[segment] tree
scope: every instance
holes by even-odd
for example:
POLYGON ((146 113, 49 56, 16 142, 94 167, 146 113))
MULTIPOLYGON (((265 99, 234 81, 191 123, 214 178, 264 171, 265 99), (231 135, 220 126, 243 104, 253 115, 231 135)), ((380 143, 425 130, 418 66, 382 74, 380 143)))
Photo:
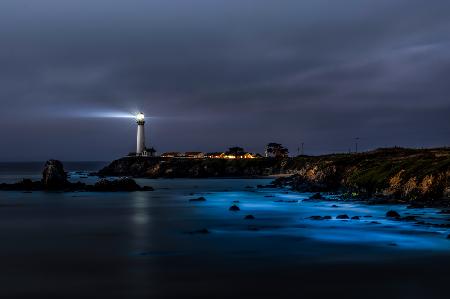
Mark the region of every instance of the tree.
POLYGON ((237 159, 240 156, 244 155, 245 153, 244 149, 242 147, 234 146, 236 147, 231 147, 226 153, 227 155, 231 155, 236 157, 237 159))
POLYGON ((288 155, 288 149, 283 146, 282 145, 282 144, 272 142, 272 143, 267 144, 266 149, 266 156, 269 157, 281 158, 289 156, 288 155))

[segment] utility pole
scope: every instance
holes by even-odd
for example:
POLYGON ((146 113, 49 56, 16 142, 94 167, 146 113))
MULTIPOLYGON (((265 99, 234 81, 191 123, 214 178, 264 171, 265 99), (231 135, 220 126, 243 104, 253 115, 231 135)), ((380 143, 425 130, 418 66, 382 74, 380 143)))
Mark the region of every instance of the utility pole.
POLYGON ((358 140, 361 138, 357 137, 355 139, 355 153, 358 153, 358 140))
POLYGON ((304 155, 304 142, 299 143, 301 144, 301 147, 298 147, 297 150, 298 155, 304 155))

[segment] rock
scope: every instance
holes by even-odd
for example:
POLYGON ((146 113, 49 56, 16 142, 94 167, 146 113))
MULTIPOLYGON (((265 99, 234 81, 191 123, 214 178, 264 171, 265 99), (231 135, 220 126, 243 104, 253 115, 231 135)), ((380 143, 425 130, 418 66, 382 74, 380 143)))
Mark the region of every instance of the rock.
POLYGON ((448 236, 447 234, 447 239, 450 239, 450 233, 448 236))
POLYGON ((393 210, 391 210, 386 213, 386 217, 393 218, 400 218, 400 214, 393 210))
POLYGON ((338 208, 340 206, 336 205, 333 205, 330 207, 334 208, 338 208))
POLYGON ((316 193, 314 194, 308 198, 312 199, 316 199, 319 200, 324 198, 320 193, 316 193))
POLYGON ((333 218, 330 216, 311 216, 309 217, 308 218, 308 219, 315 220, 329 220, 333 218))
POLYGON ((0 190, 11 191, 24 191, 28 192, 42 190, 42 184, 39 180, 34 182, 29 179, 23 179, 23 180, 16 183, 11 184, 1 183, 0 186, 0 190))
POLYGON ((65 188, 68 184, 66 172, 64 170, 63 165, 60 161, 56 160, 48 160, 45 164, 43 172, 42 179, 43 188, 47 190, 60 190, 65 188))
POLYGON ((266 185, 257 185, 258 190, 259 189, 272 188, 276 188, 277 186, 273 184, 270 184, 266 185))
POLYGON ((340 215, 336 216, 336 219, 349 219, 349 216, 345 214, 340 215))
POLYGON ((358 216, 354 216, 350 218, 353 220, 360 220, 360 217, 358 216))
POLYGON ((233 204, 229 209, 229 211, 240 211, 240 209, 237 205, 233 204))
POLYGON ((133 179, 129 178, 121 178, 114 180, 100 179, 95 185, 91 187, 92 191, 109 192, 113 192, 124 191, 128 192, 137 191, 151 191, 154 189, 150 187, 140 187, 133 179))
POLYGON ((369 223, 374 224, 382 224, 380 222, 376 221, 372 221, 369 223))
POLYGON ((256 218, 252 215, 247 215, 243 218, 246 220, 253 220, 256 218))
POLYGON ((202 197, 197 197, 199 198, 194 198, 188 200, 191 202, 202 202, 206 201, 206 198, 202 197))

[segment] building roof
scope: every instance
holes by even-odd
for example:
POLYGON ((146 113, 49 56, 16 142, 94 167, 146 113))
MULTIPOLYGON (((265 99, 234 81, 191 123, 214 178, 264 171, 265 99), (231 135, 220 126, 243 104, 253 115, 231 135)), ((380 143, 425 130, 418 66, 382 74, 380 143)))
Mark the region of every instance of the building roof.
POLYGON ((185 152, 185 155, 196 155, 205 154, 203 152, 185 152))

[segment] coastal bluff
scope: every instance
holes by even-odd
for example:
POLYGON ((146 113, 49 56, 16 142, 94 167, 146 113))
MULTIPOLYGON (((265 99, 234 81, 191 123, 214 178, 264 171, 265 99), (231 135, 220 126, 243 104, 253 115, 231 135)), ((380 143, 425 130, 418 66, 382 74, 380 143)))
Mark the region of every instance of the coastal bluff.
POLYGON ((387 148, 358 154, 346 154, 295 158, 295 175, 275 180, 273 184, 279 187, 289 187, 293 190, 301 192, 340 192, 342 198, 362 200, 366 199, 377 200, 381 202, 410 203, 424 203, 432 205, 440 202, 447 206, 450 201, 450 148, 428 149, 387 148))
POLYGON ((272 158, 242 159, 196 159, 145 157, 125 157, 114 161, 97 173, 101 176, 123 176, 153 178, 259 177, 273 175, 285 175, 274 181, 273 186, 280 187, 287 187, 300 192, 340 192, 343 196, 359 198, 377 197, 382 198, 393 198, 407 202, 417 200, 428 200, 449 199, 450 189, 450 148, 422 149, 396 148, 379 149, 369 152, 346 154, 335 154, 316 156, 302 156, 276 159, 272 158))
POLYGON ((115 160, 96 174, 102 176, 126 176, 144 178, 209 178, 214 177, 218 178, 231 177, 258 177, 290 172, 287 164, 291 159, 256 158, 258 159, 227 159, 205 158, 180 158, 146 157, 130 156, 115 160))

